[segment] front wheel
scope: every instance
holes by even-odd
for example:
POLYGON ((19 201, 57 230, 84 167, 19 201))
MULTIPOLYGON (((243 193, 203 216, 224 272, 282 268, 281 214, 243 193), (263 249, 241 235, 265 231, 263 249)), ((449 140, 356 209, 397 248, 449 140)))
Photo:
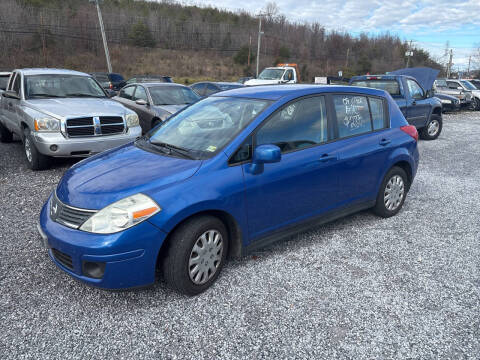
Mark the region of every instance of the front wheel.
POLYGON ((437 115, 431 115, 430 119, 426 126, 420 130, 420 135, 421 139, 428 140, 433 140, 437 138, 440 134, 442 130, 443 124, 441 116, 437 115))
POLYGON ((472 101, 471 106, 471 110, 478 110, 476 111, 480 110, 480 99, 476 98, 475 97, 472 101))
POLYGON ((408 188, 408 179, 404 170, 399 167, 393 167, 385 176, 379 191, 373 211, 380 216, 386 218, 396 215, 402 207, 405 200, 408 188))
POLYGON ((219 275, 224 264, 228 248, 228 233, 223 223, 217 218, 210 216, 201 216, 189 220, 176 229, 169 240, 166 256, 164 257, 162 265, 164 278, 168 285, 175 290, 183 294, 192 296, 203 292, 213 284, 219 275))
POLYGON ((24 131, 24 137, 23 141, 24 151, 27 163, 30 169, 35 170, 41 170, 45 169, 49 166, 50 162, 50 158, 47 156, 40 153, 35 146, 30 130, 27 127, 24 131))

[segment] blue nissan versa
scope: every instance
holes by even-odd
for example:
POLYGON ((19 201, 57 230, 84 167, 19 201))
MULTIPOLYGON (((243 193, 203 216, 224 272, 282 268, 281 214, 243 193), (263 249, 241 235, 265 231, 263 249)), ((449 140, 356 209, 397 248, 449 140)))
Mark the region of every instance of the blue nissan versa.
POLYGON ((416 173, 419 159, 416 128, 408 124, 395 102, 386 91, 368 88, 335 86, 284 85, 243 88, 220 93, 189 106, 133 143, 94 156, 75 165, 67 171, 41 211, 39 231, 54 263, 75 278, 100 288, 119 289, 154 283, 156 270, 161 270, 168 285, 184 294, 193 295, 204 291, 217 279, 227 257, 238 257, 268 243, 312 226, 368 208, 384 218, 394 215, 400 210, 416 173))

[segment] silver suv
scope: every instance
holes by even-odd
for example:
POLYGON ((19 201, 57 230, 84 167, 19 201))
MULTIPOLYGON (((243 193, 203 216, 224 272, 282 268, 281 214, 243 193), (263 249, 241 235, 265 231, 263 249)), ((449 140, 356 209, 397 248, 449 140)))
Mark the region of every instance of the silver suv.
POLYGON ((5 142, 11 141, 14 133, 22 139, 28 165, 32 170, 48 168, 50 157, 85 157, 132 141, 142 134, 137 114, 115 101, 108 98, 107 94, 90 75, 76 71, 53 69, 21 69, 13 72, 9 79, 6 91, 2 93, 0 104, 0 141, 5 142))

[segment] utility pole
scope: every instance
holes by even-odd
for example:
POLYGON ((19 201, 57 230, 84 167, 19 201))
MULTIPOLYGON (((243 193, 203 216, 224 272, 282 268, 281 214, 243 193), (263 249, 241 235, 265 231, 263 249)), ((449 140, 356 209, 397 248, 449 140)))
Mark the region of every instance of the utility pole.
POLYGON ((350 48, 347 48, 346 61, 345 65, 345 69, 349 68, 348 67, 349 56, 350 48))
POLYGON ((410 59, 413 55, 412 46, 412 40, 410 40, 410 43, 408 49, 406 53, 407 59, 406 67, 408 68, 409 66, 410 59))
POLYGON ((468 78, 470 78, 470 73, 471 59, 471 55, 469 56, 468 71, 468 78))
POLYGON ((248 59, 247 63, 249 69, 250 68, 251 52, 251 48, 252 38, 250 34, 249 38, 249 42, 248 55, 248 59))
POLYGON ((454 50, 450 49, 449 62, 447 68, 447 78, 450 78, 452 65, 453 65, 452 63, 453 55, 453 51, 454 50))
POLYGON ((91 2, 96 4, 97 11, 101 30, 103 43, 104 47, 107 64, 109 74, 110 73, 112 73, 112 68, 110 58, 107 41, 104 26, 103 19, 100 8, 99 1, 104 1, 102 0, 88 0, 91 2))
POLYGON ((263 33, 261 30, 262 21, 262 17, 264 16, 263 12, 258 15, 259 19, 259 28, 258 32, 257 49, 256 68, 256 78, 258 78, 259 72, 259 63, 260 55, 261 41, 261 37, 263 33))

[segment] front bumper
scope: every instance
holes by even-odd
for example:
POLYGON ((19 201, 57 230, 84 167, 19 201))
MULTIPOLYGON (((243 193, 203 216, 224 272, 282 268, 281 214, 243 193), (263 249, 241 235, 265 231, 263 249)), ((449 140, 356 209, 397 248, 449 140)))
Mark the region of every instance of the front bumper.
POLYGON ((155 281, 155 276, 157 257, 162 244, 166 237, 165 233, 152 224, 146 221, 119 233, 105 235, 89 233, 64 226, 51 220, 49 214, 51 197, 41 210, 38 229, 43 243, 47 248, 52 261, 61 269, 76 279, 93 286, 108 289, 121 289, 144 286, 151 284, 155 281), (84 272, 85 262, 101 263, 104 267, 104 272, 101 278, 88 277, 84 272))
POLYGON ((107 136, 76 138, 66 138, 60 133, 32 133, 36 148, 39 152, 45 155, 55 157, 83 157, 93 155, 112 148, 123 145, 135 140, 138 137, 142 135, 142 131, 140 126, 129 128, 126 133, 122 134, 107 136), (57 145, 57 150, 53 151, 49 148, 53 145, 57 145))

